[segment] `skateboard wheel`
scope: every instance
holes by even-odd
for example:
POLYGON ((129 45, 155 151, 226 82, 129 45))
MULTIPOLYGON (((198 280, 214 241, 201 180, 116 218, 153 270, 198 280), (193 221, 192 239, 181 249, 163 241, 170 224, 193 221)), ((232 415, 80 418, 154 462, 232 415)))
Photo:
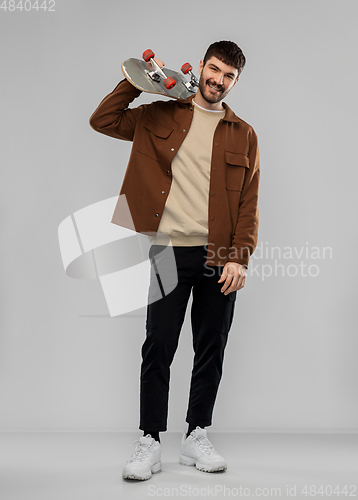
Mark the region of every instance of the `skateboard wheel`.
POLYGON ((191 65, 189 64, 191 63, 186 63, 181 67, 181 71, 185 74, 186 74, 193 69, 191 65))
POLYGON ((142 56, 145 61, 145 62, 149 62, 149 60, 155 56, 154 52, 150 49, 147 49, 147 50, 143 52, 142 56))
POLYGON ((168 90, 172 88, 176 85, 176 81, 173 77, 169 77, 165 79, 163 83, 164 83, 164 85, 168 90))

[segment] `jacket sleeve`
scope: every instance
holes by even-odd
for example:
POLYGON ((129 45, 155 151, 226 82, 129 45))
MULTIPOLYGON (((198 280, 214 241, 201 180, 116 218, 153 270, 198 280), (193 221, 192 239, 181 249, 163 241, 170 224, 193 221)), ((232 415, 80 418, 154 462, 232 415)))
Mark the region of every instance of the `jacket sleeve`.
POLYGON ((129 82, 125 79, 122 79, 112 92, 103 99, 89 119, 90 126, 96 131, 114 138, 130 141, 133 141, 134 133, 137 121, 146 111, 147 104, 132 109, 128 109, 128 105, 137 97, 142 93, 129 82))
POLYGON ((247 267, 250 257, 253 253, 257 245, 258 237, 259 215, 258 200, 260 176, 260 162, 258 140, 255 133, 255 138, 249 152, 249 168, 246 173, 239 204, 239 213, 237 222, 235 232, 229 254, 229 261, 233 262, 237 262, 247 267))

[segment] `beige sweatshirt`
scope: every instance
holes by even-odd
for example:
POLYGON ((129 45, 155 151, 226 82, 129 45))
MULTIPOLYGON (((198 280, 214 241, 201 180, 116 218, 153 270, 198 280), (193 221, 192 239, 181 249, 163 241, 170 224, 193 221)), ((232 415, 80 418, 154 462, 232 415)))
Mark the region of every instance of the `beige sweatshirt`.
POLYGON ((172 183, 161 220, 158 229, 158 233, 154 239, 150 238, 153 244, 168 244, 168 235, 171 240, 170 246, 200 246, 208 243, 208 205, 213 137, 218 121, 225 116, 225 111, 209 111, 199 106, 193 100, 194 108, 194 113, 191 125, 186 137, 172 161, 172 183))

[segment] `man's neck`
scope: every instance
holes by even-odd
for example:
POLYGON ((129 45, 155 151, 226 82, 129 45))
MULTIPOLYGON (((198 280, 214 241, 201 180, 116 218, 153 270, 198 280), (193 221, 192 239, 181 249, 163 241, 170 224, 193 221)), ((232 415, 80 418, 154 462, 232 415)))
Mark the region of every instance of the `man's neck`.
POLYGON ((224 108, 221 101, 214 103, 210 103, 203 98, 199 89, 198 89, 196 94, 193 99, 193 101, 200 106, 205 109, 215 111, 222 111, 225 109, 224 108))

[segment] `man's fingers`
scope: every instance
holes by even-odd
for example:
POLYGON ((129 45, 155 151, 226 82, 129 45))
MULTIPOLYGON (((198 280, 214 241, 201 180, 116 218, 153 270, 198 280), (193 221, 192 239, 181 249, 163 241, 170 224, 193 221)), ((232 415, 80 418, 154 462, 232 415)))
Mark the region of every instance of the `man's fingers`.
POLYGON ((221 291, 226 295, 232 292, 233 291, 237 291, 244 287, 246 278, 246 275, 240 275, 235 278, 237 279, 230 280, 226 280, 225 283, 222 288, 221 291))
POLYGON ((225 292, 232 283, 232 278, 231 276, 227 276, 224 283, 223 288, 222 286, 221 290, 224 294, 225 292))
POLYGON ((237 290, 239 290, 243 288, 245 284, 246 276, 241 276, 238 282, 237 286, 237 290))
POLYGON ((233 269, 230 270, 230 266, 225 266, 227 267, 224 267, 222 274, 219 280, 219 282, 221 282, 228 277, 233 278, 235 276, 235 272, 233 272, 233 269))
POLYGON ((219 283, 223 281, 226 277, 226 271, 223 271, 223 272, 219 280, 218 281, 219 283))
POLYGON ((233 291, 237 290, 237 286, 238 280, 232 280, 232 281, 229 287, 228 287, 224 293, 224 295, 227 295, 233 291))
POLYGON ((161 67, 165 66, 165 63, 159 59, 158 58, 154 58, 155 62, 157 63, 159 67, 161 67))
POLYGON ((234 264, 225 266, 218 282, 219 283, 224 283, 220 291, 226 295, 234 291, 240 290, 245 284, 246 276, 246 272, 243 272, 242 269, 237 269, 234 264))

